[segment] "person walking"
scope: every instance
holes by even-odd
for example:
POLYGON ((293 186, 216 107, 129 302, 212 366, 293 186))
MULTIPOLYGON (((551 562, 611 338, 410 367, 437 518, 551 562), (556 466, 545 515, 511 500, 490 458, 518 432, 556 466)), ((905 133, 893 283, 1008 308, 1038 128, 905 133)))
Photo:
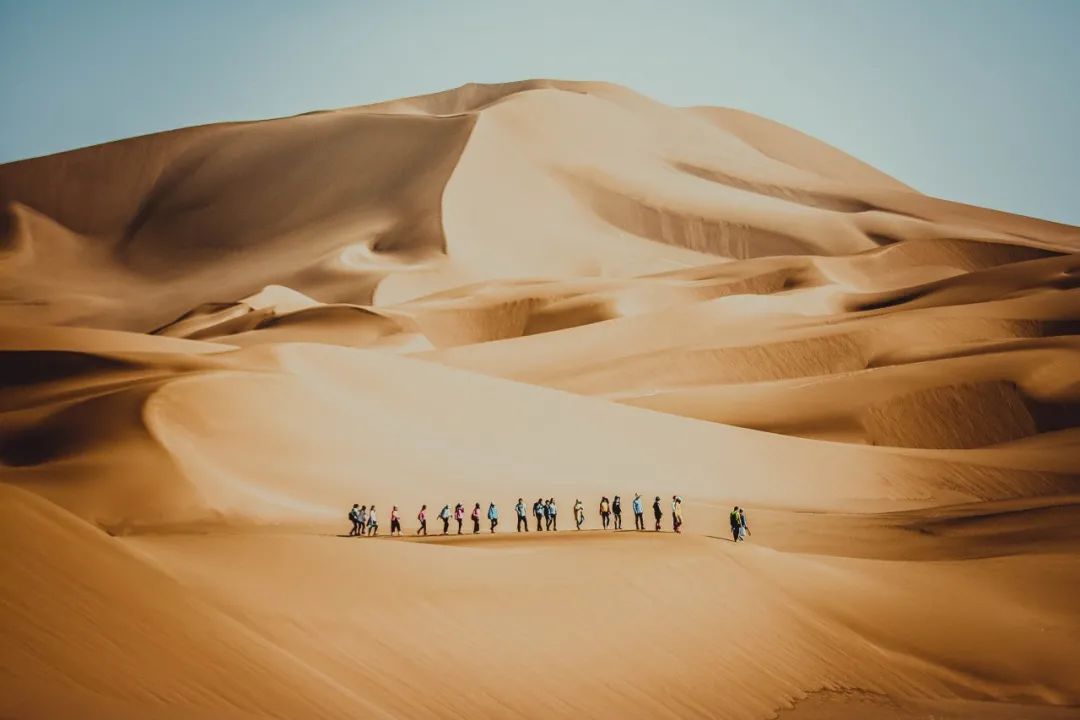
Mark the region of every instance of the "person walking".
POLYGON ((632 503, 632 508, 635 518, 635 530, 645 530, 645 526, 643 516, 643 505, 640 494, 636 493, 632 503))
POLYGON ((490 532, 495 534, 498 521, 498 512, 495 504, 491 501, 487 513, 488 520, 490 521, 490 532))
POLYGON ((553 497, 548 502, 549 516, 551 524, 550 531, 557 531, 557 507, 553 497))
POLYGON ((729 515, 729 521, 734 542, 738 542, 740 538, 740 531, 742 526, 742 522, 738 506, 734 506, 733 509, 729 515))
POLYGON ((603 496, 600 503, 599 511, 602 521, 602 528, 607 530, 610 522, 610 504, 607 497, 603 496))
POLYGON ((347 535, 350 537, 356 536, 362 534, 362 528, 361 530, 359 511, 359 505, 354 503, 348 514, 348 516, 352 524, 352 527, 347 535))
POLYGON ((359 533, 362 537, 366 534, 367 524, 367 505, 362 505, 359 511, 359 533))
POLYGON ((520 533, 524 527, 525 532, 529 532, 529 525, 525 506, 523 502, 523 498, 519 498, 514 508, 517 521, 516 531, 520 533))
POLYGON ((457 524, 457 534, 462 534, 462 527, 465 511, 463 504, 457 503, 454 510, 454 518, 457 524))
POLYGON ((673 529, 675 533, 681 533, 682 517, 681 509, 682 503, 681 497, 675 495, 672 500, 672 517, 673 529))
POLYGON ((448 534, 451 512, 448 504, 446 504, 440 512, 438 517, 442 520, 443 526, 442 535, 446 535, 448 534))
POLYGON ((660 497, 656 495, 653 505, 653 509, 655 521, 655 531, 661 531, 661 520, 663 515, 662 510, 660 497))
POLYGON ((739 540, 745 541, 748 534, 750 534, 750 530, 747 521, 744 509, 740 506, 738 509, 740 521, 739 536, 739 540))
POLYGON ((551 507, 550 500, 544 501, 543 506, 544 523, 546 531, 551 531, 552 524, 551 507))
POLYGON ((614 519, 614 530, 622 530, 621 509, 621 497, 617 495, 613 497, 612 508, 612 512, 614 519))
POLYGON ((376 506, 372 505, 368 514, 368 536, 374 536, 378 534, 378 523, 376 511, 376 506))
POLYGON ((543 523, 544 509, 544 504, 542 498, 539 498, 533 506, 533 511, 536 518, 536 530, 539 532, 543 530, 542 521, 543 523))
POLYGON ((585 518, 583 505, 580 499, 576 499, 573 509, 575 517, 576 529, 580 531, 585 518))
MULTIPOLYGON (((399 537, 401 534, 400 514, 397 506, 392 506, 392 510, 390 516, 391 537, 395 535, 395 532, 399 537)), ((425 535, 426 533, 426 522, 425 524, 425 535)))
POLYGON ((481 508, 479 502, 476 502, 471 514, 471 518, 473 522, 473 534, 479 533, 480 529, 481 508))
MULTIPOLYGON (((416 532, 416 535, 427 535, 426 514, 426 504, 421 507, 416 519, 419 521, 419 526, 416 532)), ((393 536, 394 532, 393 525, 394 521, 392 512, 391 522, 392 522, 391 533, 393 536)), ((396 513, 396 506, 394 510, 396 513)))

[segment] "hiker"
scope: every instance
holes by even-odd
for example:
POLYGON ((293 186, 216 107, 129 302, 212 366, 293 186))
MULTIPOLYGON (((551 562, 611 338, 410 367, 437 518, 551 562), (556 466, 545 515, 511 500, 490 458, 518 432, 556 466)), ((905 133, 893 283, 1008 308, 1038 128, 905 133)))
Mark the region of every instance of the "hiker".
POLYGON ((550 530, 557 531, 557 507, 553 497, 548 502, 549 517, 551 525, 550 530))
POLYGON ((750 530, 746 518, 744 508, 740 507, 738 509, 740 521, 739 534, 739 539, 745 542, 747 534, 750 534, 750 530))
POLYGON ((655 531, 660 531, 661 529, 662 510, 660 497, 656 495, 653 505, 653 509, 655 521, 655 531))
MULTIPOLYGON (((426 514, 426 504, 421 507, 417 517, 419 525, 415 535, 427 535, 426 514)), ((393 527, 393 512, 392 515, 392 523, 391 534, 393 535, 394 532, 393 527)))
POLYGON ((632 503, 632 508, 635 518, 635 530, 644 530, 645 526, 643 516, 643 505, 640 494, 636 493, 632 503))
POLYGON ((449 525, 451 512, 448 504, 446 504, 439 514, 439 518, 443 521, 443 527, 442 534, 444 535, 448 534, 449 525))
POLYGON ((729 515, 729 521, 731 528, 733 540, 734 542, 738 542, 740 538, 740 531, 742 526, 742 522, 738 506, 734 506, 733 509, 729 515))
POLYGON ((454 510, 454 518, 457 523, 457 534, 462 534, 462 527, 465 511, 463 504, 457 503, 454 510))
POLYGON ((526 533, 529 531, 529 525, 525 506, 522 498, 519 498, 514 508, 517 520, 517 532, 521 532, 523 526, 526 533))
POLYGON ((360 524, 359 509, 359 505, 354 503, 348 514, 348 517, 352 523, 352 527, 348 534, 349 538, 355 536, 362 534, 362 529, 360 524))
POLYGON ((603 529, 607 529, 610 522, 610 504, 607 497, 603 496, 600 503, 599 511, 601 516, 603 529))
POLYGON ((551 504, 550 500, 543 502, 543 512, 544 518, 545 530, 551 531, 552 525, 551 504))
POLYGON ((358 513, 359 527, 359 533, 362 537, 366 534, 367 522, 367 505, 362 505, 358 513))
POLYGON ((368 515, 368 536, 373 536, 378 534, 378 524, 376 512, 376 506, 372 505, 368 515))
POLYGON ((487 516, 490 522, 490 532, 495 533, 498 522, 498 512, 494 502, 491 502, 487 512, 487 516))
POLYGON ((575 515, 576 529, 580 531, 580 530, 585 518, 583 505, 580 499, 577 499, 573 508, 574 514, 575 515))
POLYGON ((682 518, 681 509, 682 502, 681 497, 675 495, 672 500, 672 517, 673 529, 675 533, 681 533, 682 518))
POLYGON ((481 510, 479 502, 477 502, 474 507, 471 513, 471 518, 473 522, 473 534, 479 533, 480 529, 480 524, 481 510))
POLYGON ((615 495, 612 504, 612 511, 614 518, 614 530, 622 530, 621 511, 621 496, 615 495))
MULTIPOLYGON (((400 514, 397 506, 392 506, 392 510, 390 516, 390 522, 391 536, 394 536, 395 531, 399 537, 401 534, 400 514)), ((424 525, 426 535, 426 521, 424 525)), ((421 511, 422 515, 423 511, 421 511)))
POLYGON ((539 532, 543 530, 542 523, 544 513, 542 497, 537 499, 533 506, 533 511, 536 518, 536 530, 539 532))

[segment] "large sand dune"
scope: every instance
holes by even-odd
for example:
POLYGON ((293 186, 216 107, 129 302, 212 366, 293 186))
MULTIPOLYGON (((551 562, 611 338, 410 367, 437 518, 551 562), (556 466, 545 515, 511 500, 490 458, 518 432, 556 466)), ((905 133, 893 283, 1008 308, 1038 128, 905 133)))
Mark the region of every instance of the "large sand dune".
POLYGON ((1080 229, 930 198, 836 149, 777 123, 732 109, 671 107, 604 83, 527 80, 275 120, 188 128, 0 166, 0 535, 0 716, 21 718, 582 717, 863 718, 1072 718, 1080 705, 1080 623, 1074 594, 1080 578, 1080 229), (500 534, 414 540, 341 538, 352 502, 378 505, 385 534, 390 506, 401 506, 410 536, 419 504, 498 503, 500 534), (599 495, 686 497, 684 535, 596 531, 599 495), (566 531, 575 498, 588 507, 587 531, 516 535, 511 507, 518 498, 556 497, 566 531), (736 503, 748 509, 754 533, 749 544, 730 543, 726 512, 736 503))

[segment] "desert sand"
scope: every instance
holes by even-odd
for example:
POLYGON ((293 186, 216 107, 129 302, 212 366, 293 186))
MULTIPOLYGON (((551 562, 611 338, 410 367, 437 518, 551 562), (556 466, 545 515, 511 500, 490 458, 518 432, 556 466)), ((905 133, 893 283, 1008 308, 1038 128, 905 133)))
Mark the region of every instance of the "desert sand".
POLYGON ((668 107, 614 84, 546 81, 462 87, 445 93, 286 118, 175 130, 0 166, 0 717, 30 718, 668 717, 673 718, 1060 718, 1080 716, 1080 229, 932 198, 797 130, 733 109, 668 107), (684 533, 602 532, 595 510, 601 494, 630 500, 684 497, 684 533), (413 538, 418 506, 495 501, 502 515, 498 534, 413 538), (406 538, 347 538, 346 510, 355 502, 378 506, 385 536, 391 505, 402 508, 406 538), (559 501, 561 533, 514 533, 512 504, 542 496, 559 501), (726 513, 745 506, 753 534, 747 543, 731 543, 726 513), (585 531, 574 533, 569 509, 579 497, 587 507, 585 531))

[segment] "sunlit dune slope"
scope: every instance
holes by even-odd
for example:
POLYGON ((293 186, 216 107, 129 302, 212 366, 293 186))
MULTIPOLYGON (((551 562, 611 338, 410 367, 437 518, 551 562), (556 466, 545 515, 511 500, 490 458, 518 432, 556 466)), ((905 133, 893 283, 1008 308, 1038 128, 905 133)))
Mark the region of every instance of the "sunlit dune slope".
POLYGON ((287 285, 322 302, 391 303, 474 281, 525 276, 627 276, 706 263, 714 255, 735 258, 792 253, 834 255, 861 251, 900 240, 966 238, 1058 249, 1076 249, 1076 233, 1066 227, 925 198, 826 145, 766 121, 666 107, 615 85, 537 81, 499 86, 467 86, 448 95, 258 122, 208 126, 128 140, 0 166, 0 199, 4 214, 0 267, 8 298, 1 319, 150 330, 205 302, 230 302, 272 283, 287 285))

